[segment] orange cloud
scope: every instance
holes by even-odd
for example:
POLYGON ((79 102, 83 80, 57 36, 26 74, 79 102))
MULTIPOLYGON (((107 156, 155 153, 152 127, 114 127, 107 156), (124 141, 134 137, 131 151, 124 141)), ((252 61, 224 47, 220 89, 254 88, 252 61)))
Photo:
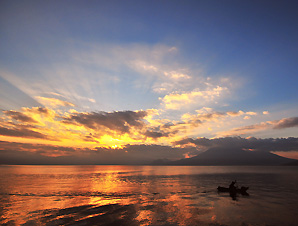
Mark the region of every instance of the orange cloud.
POLYGON ((180 120, 172 120, 163 118, 165 111, 162 110, 152 109, 137 111, 94 112, 79 112, 73 109, 66 111, 56 110, 46 107, 33 107, 31 108, 23 108, 19 111, 3 111, 4 115, 0 120, 0 132, 1 140, 22 142, 27 143, 34 143, 82 148, 86 147, 90 148, 95 147, 122 147, 128 144, 170 144, 186 136, 193 136, 212 132, 220 136, 238 135, 247 134, 266 129, 280 129, 297 126, 297 118, 291 118, 274 121, 269 121, 254 125, 237 128, 227 131, 220 131, 221 125, 225 124, 225 120, 243 115, 250 117, 254 115, 250 112, 246 113, 242 111, 234 112, 216 112, 209 108, 203 108, 197 111, 198 115, 189 113, 182 115, 180 120))
POLYGON ((17 140, 24 142, 29 143, 31 139, 37 139, 31 141, 33 143, 63 145, 77 147, 89 147, 93 146, 111 147, 116 145, 120 147, 129 143, 132 144, 148 142, 158 142, 157 139, 161 137, 168 137, 169 132, 157 127, 163 124, 151 118, 159 112, 153 108, 146 111, 129 111, 107 112, 79 112, 72 110, 67 112, 57 111, 48 108, 36 107, 31 108, 22 108, 21 111, 5 111, 6 118, 4 117, 0 123, 0 133, 1 139, 10 141, 12 137, 17 137, 17 140), (15 123, 9 121, 11 118, 16 119, 15 123), (31 125, 33 121, 37 126, 31 125))
POLYGON ((292 117, 290 118, 284 118, 276 122, 274 126, 274 129, 282 129, 294 127, 298 127, 298 117, 292 117))

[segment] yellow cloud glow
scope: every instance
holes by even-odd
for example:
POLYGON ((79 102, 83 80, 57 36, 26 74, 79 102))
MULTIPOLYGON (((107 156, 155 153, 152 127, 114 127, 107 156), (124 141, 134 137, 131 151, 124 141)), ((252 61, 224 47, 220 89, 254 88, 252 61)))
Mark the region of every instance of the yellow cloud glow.
POLYGON ((38 96, 35 98, 37 98, 39 102, 46 106, 52 107, 65 106, 74 107, 75 105, 67 101, 59 100, 61 99, 51 98, 38 96))

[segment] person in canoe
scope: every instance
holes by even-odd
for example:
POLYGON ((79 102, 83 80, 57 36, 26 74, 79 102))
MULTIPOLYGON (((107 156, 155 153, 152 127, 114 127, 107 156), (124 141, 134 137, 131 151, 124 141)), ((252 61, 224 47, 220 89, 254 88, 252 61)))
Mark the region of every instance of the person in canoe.
POLYGON ((236 191, 237 187, 234 185, 237 183, 236 179, 234 182, 233 180, 229 186, 230 191, 236 191))
POLYGON ((229 192, 231 196, 236 196, 237 193, 247 196, 250 195, 247 192, 247 191, 249 188, 250 187, 246 187, 242 186, 241 188, 237 188, 239 187, 234 185, 238 183, 237 182, 236 180, 234 181, 232 181, 230 185, 228 186, 230 187, 224 187, 218 186, 217 190, 219 191, 217 192, 229 192))

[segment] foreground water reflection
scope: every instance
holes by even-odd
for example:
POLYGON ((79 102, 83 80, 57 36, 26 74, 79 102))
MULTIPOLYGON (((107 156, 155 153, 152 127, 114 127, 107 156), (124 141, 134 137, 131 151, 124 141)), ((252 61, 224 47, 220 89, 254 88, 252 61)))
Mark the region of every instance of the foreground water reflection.
POLYGON ((296 225, 297 202, 298 198, 297 191, 298 167, 243 167, 157 166, 0 166, 0 224, 5 225, 296 225), (218 185, 226 185, 236 178, 240 186, 250 186, 249 192, 250 196, 237 196, 235 201, 226 193, 218 193, 216 189, 218 185))

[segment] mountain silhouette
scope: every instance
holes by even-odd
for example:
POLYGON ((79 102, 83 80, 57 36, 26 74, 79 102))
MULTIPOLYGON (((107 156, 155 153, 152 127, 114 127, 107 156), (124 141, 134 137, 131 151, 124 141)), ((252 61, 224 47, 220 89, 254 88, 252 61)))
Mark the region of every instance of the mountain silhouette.
POLYGON ((223 148, 215 147, 217 148, 212 148, 194 157, 190 158, 183 159, 167 163, 167 165, 281 165, 289 163, 295 160, 293 159, 285 158, 269 152, 261 151, 252 151, 244 150, 240 148, 223 148))
POLYGON ((291 166, 298 166, 298 160, 296 160, 289 162, 284 164, 284 165, 291 166))

